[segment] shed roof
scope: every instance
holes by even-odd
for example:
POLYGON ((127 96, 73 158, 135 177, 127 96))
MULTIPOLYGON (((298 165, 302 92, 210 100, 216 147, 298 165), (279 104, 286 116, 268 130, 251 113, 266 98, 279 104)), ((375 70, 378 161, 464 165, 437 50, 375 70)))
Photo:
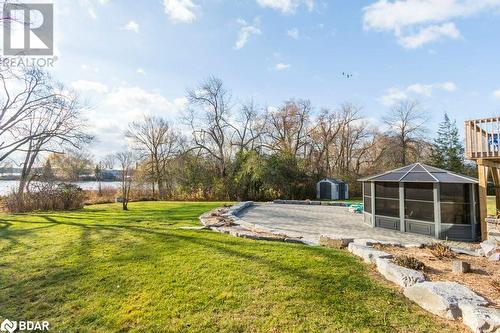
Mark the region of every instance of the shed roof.
POLYGON ((389 182, 412 182, 443 183, 464 183, 468 184, 473 183, 478 183, 478 180, 474 178, 449 171, 430 166, 420 163, 415 163, 410 165, 380 174, 375 175, 362 178, 357 181, 389 182))
POLYGON ((339 184, 346 183, 343 180, 334 178, 325 178, 323 179, 322 179, 318 182, 328 181, 335 184, 339 184))

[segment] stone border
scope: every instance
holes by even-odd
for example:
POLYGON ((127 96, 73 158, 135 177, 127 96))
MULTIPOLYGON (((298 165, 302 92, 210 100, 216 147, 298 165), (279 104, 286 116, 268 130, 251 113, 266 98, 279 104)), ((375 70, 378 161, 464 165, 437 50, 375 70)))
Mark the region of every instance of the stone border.
POLYGON ((345 238, 336 236, 332 237, 321 235, 320 240, 320 245, 339 249, 347 248, 349 252, 363 259, 365 263, 375 264, 378 272, 388 280, 403 288, 403 294, 424 309, 443 318, 451 320, 462 319, 463 323, 474 332, 500 332, 500 310, 488 306, 489 302, 466 287, 456 282, 431 282, 426 280, 422 272, 400 266, 391 261, 392 255, 386 252, 375 249, 372 245, 379 244, 389 244, 393 246, 405 246, 399 243, 379 242, 373 240, 345 238))
POLYGON ((223 212, 216 213, 216 212, 224 209, 218 208, 203 214, 199 217, 200 221, 204 228, 214 231, 231 235, 233 236, 257 240, 276 241, 291 243, 297 243, 311 245, 310 243, 300 238, 288 237, 285 232, 275 229, 264 227, 257 224, 249 223, 236 216, 246 209, 254 205, 254 201, 246 201, 230 207, 223 212), (222 218, 225 221, 218 224, 209 224, 209 219, 217 218, 218 217, 222 218))
POLYGON ((309 200, 283 200, 279 199, 272 202, 275 204, 285 204, 306 205, 313 205, 332 206, 343 207, 347 207, 351 205, 350 203, 342 202, 329 201, 309 200))
POLYGON ((500 219, 499 219, 491 217, 490 218, 486 218, 487 225, 488 239, 490 240, 494 240, 499 243, 500 243, 500 219))

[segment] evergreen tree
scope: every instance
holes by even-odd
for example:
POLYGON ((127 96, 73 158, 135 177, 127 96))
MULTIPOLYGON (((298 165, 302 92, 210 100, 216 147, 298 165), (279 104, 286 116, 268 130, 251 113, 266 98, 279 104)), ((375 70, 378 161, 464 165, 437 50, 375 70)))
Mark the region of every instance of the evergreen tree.
POLYGON ((440 123, 437 138, 434 140, 430 162, 434 166, 448 170, 460 173, 464 172, 464 149, 455 120, 452 122, 446 112, 444 116, 444 121, 440 123))

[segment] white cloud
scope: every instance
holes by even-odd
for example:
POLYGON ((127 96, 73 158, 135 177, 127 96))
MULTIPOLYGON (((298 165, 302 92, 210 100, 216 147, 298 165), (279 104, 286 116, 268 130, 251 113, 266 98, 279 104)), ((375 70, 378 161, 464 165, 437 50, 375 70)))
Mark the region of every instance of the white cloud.
POLYGON ((379 102, 387 106, 391 106, 398 102, 402 100, 407 99, 413 96, 418 95, 426 97, 431 97, 433 93, 436 89, 448 92, 455 92, 458 88, 456 84, 452 82, 441 82, 443 83, 423 84, 418 83, 410 85, 404 89, 393 87, 388 89, 385 95, 384 95, 379 98, 379 102))
POLYGON ((241 27, 239 31, 237 40, 234 46, 234 49, 238 50, 243 48, 245 46, 249 39, 251 35, 259 35, 262 33, 260 29, 256 26, 259 22, 258 19, 254 20, 254 24, 253 25, 249 24, 244 20, 242 19, 238 19, 238 23, 242 26, 241 27))
POLYGON ((85 64, 83 64, 79 67, 83 70, 87 72, 99 73, 100 71, 101 70, 97 67, 91 65, 85 64))
POLYGON ((108 91, 108 87, 105 85, 99 82, 83 80, 78 80, 71 83, 72 88, 79 91, 86 92, 90 92, 105 93, 108 91))
POLYGON ((110 1, 108 0, 81 0, 79 1, 81 6, 86 9, 90 17, 95 20, 98 18, 95 7, 105 5, 110 1))
POLYGON ((143 68, 137 68, 136 71, 136 73, 143 75, 146 75, 146 73, 143 68))
POLYGON ((290 64, 280 63, 279 63, 275 65, 274 68, 277 71, 283 71, 288 69, 292 66, 290 64))
POLYGON ((408 94, 404 91, 398 88, 389 88, 386 93, 386 94, 382 96, 379 98, 379 102, 386 106, 391 106, 395 104, 399 101, 404 100, 408 98, 408 94))
POLYGON ((500 98, 500 89, 498 89, 493 92, 493 96, 496 98, 500 98))
POLYGON ((134 33, 139 33, 139 24, 136 22, 132 20, 126 24, 126 25, 122 27, 122 30, 126 30, 136 32, 134 33))
POLYGON ((193 22, 196 18, 195 10, 197 9, 197 5, 194 4, 192 0, 164 0, 165 13, 167 14, 172 21, 176 22, 189 23, 193 22))
POLYGON ((168 99, 160 93, 156 91, 149 91, 137 86, 121 86, 111 88, 102 97, 98 103, 94 103, 94 107, 86 112, 88 113, 84 116, 89 120, 93 133, 96 137, 98 142, 92 147, 96 154, 103 156, 108 153, 121 150, 126 148, 127 141, 125 140, 124 133, 131 122, 141 120, 145 115, 152 116, 158 116, 174 121, 177 117, 187 106, 187 99, 183 97, 172 99, 168 99))
POLYGON ((400 44, 406 48, 410 49, 414 49, 419 47, 427 43, 437 41, 447 37, 447 38, 456 39, 460 38, 460 33, 456 27, 454 23, 445 23, 441 25, 434 25, 430 26, 420 29, 418 33, 405 36, 399 36, 399 40, 400 44))
POLYGON ((446 38, 456 39, 461 36, 459 31, 451 20, 459 18, 466 18, 478 13, 493 10, 500 9, 500 0, 401 0, 395 1, 379 0, 364 8, 363 24, 366 30, 385 31, 392 31, 402 46, 408 48, 416 48, 428 43, 437 41, 446 38))
POLYGON ((257 0, 258 5, 265 8, 269 8, 274 9, 280 11, 285 14, 292 14, 296 12, 297 8, 303 5, 311 12, 314 8, 314 4, 315 6, 314 0, 257 0))
POLYGON ((294 28, 287 30, 287 35, 291 38, 296 40, 299 39, 299 30, 297 28, 294 28))
POLYGON ((457 90, 458 88, 456 84, 452 82, 445 82, 443 83, 437 84, 436 87, 437 87, 444 90, 449 92, 453 92, 457 90))

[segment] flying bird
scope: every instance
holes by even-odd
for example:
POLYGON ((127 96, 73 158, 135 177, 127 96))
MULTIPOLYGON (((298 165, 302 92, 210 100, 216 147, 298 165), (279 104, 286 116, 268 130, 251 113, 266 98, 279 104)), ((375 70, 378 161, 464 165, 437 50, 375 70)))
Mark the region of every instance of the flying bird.
POLYGON ((342 72, 342 75, 347 78, 352 78, 353 74, 351 73, 342 72))

